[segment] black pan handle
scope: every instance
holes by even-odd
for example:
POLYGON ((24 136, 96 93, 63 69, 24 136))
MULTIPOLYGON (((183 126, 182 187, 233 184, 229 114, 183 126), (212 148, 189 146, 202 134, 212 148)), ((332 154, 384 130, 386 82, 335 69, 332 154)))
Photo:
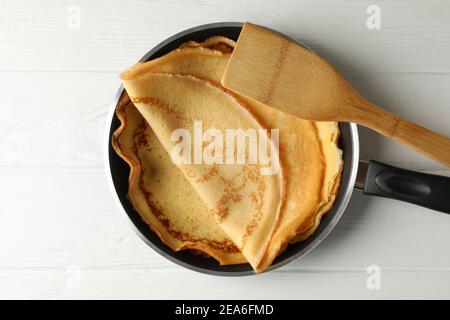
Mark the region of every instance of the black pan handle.
POLYGON ((380 196, 403 201, 415 204, 446 213, 450 213, 450 177, 421 173, 403 169, 388 165, 377 161, 371 160, 372 161, 360 163, 361 168, 358 172, 356 187, 362 189, 365 194, 380 196))

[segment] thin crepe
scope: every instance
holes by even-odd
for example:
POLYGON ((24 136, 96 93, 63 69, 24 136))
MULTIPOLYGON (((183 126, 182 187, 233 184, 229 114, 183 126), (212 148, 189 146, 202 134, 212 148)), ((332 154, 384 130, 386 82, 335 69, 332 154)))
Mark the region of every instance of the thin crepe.
MULTIPOLYGON (((196 163, 195 156, 191 162, 177 165, 194 188, 209 210, 214 213, 217 223, 237 246, 250 264, 256 269, 262 258, 277 224, 284 191, 281 169, 275 175, 262 175, 260 164, 244 164, 228 163, 220 164, 196 163)), ((124 81, 124 85, 134 104, 152 128, 168 154, 179 144, 172 140, 172 133, 176 130, 183 129, 190 133, 190 137, 195 137, 195 121, 200 122, 203 130, 214 129, 226 137, 226 130, 233 129, 237 130, 262 129, 259 123, 237 99, 229 94, 222 88, 206 81, 192 76, 149 72, 135 79, 124 81)), ((277 152, 271 143, 266 143, 271 148, 269 155, 277 152)), ((246 157, 250 148, 246 148, 246 157)))
MULTIPOLYGON (((285 194, 281 208, 279 222, 274 228, 270 241, 265 247, 264 254, 259 260, 258 265, 252 264, 257 271, 265 270, 272 262, 286 247, 288 243, 303 240, 313 233, 317 227, 323 215, 331 208, 338 187, 342 162, 341 153, 337 146, 337 141, 339 133, 336 123, 316 123, 295 118, 250 100, 238 97, 246 102, 242 104, 251 111, 266 128, 280 128, 280 162, 284 172, 285 180, 285 194)), ((209 48, 205 48, 201 44, 190 42, 165 56, 144 64, 140 64, 125 72, 122 77, 128 90, 127 82, 142 78, 151 73, 165 73, 183 75, 190 75, 207 80, 219 87, 221 76, 229 58, 229 51, 210 49, 215 45, 223 45, 223 41, 213 40, 204 41, 209 44, 209 48)), ((227 46, 232 46, 234 42, 228 42, 227 46)))
POLYGON ((240 251, 215 222, 213 217, 181 172, 172 162, 148 124, 131 102, 126 92, 120 100, 116 110, 121 125, 115 132, 113 136, 113 146, 118 155, 127 162, 130 168, 128 198, 131 203, 140 216, 161 239, 168 246, 175 251, 191 249, 204 253, 216 259, 221 265, 245 263, 246 261, 240 251))

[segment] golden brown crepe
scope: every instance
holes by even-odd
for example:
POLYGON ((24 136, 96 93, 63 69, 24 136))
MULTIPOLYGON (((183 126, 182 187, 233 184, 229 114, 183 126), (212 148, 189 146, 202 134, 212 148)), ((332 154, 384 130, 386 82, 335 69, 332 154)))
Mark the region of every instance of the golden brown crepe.
POLYGON ((179 170, 172 162, 168 154, 163 148, 153 131, 131 102, 126 92, 122 97, 116 109, 116 113, 122 124, 113 135, 113 146, 115 150, 130 166, 128 199, 142 218, 161 239, 168 246, 174 251, 193 249, 203 252, 219 261, 220 265, 243 263, 247 262, 240 251, 215 222, 212 215, 179 170))
MULTIPOLYGON (((265 252, 278 221, 284 188, 281 169, 275 175, 263 175, 259 164, 245 164, 227 163, 221 164, 195 163, 193 155, 191 164, 178 164, 178 166, 210 211, 214 213, 217 223, 237 246, 250 264, 256 269, 265 252)), ((247 130, 252 129, 258 130, 262 128, 258 122, 237 99, 218 86, 201 79, 186 75, 154 73, 150 72, 135 79, 123 82, 133 103, 153 129, 160 142, 169 154, 179 143, 172 140, 172 132, 181 128, 190 132, 190 136, 194 137, 195 121, 201 121, 203 130, 212 129, 217 130, 226 136, 226 130, 233 129, 247 130)), ((276 153, 275 147, 271 149, 270 154, 276 153)))
MULTIPOLYGON (((316 123, 296 118, 242 97, 237 97, 220 87, 220 80, 235 42, 222 37, 213 37, 202 43, 190 42, 178 49, 160 58, 143 64, 139 64, 122 74, 126 88, 135 99, 136 105, 156 132, 169 132, 167 124, 173 120, 168 120, 166 115, 168 108, 162 109, 160 103, 150 103, 148 99, 143 103, 142 97, 166 91, 163 100, 179 103, 204 94, 205 88, 209 86, 223 91, 225 95, 239 99, 238 103, 243 108, 247 108, 265 128, 278 128, 280 132, 280 163, 284 178, 281 202, 279 204, 280 212, 276 213, 276 205, 269 206, 273 211, 266 223, 259 226, 261 234, 266 235, 256 239, 251 250, 243 254, 250 261, 255 270, 264 271, 286 247, 288 243, 304 240, 315 231, 323 215, 331 208, 338 187, 342 162, 341 153, 337 146, 339 132, 336 123, 316 123), (163 112, 164 118, 149 114, 158 108, 163 112), (174 86, 180 88, 174 92, 173 88, 175 78, 184 80, 174 86), (187 82, 197 83, 199 86, 187 85, 187 82), (172 97, 176 92, 177 98, 172 97)), ((218 224, 242 250, 242 243, 238 241, 242 236, 243 230, 236 227, 237 223, 225 227, 218 224)), ((212 196, 204 190, 185 174, 188 180, 204 202, 208 203, 212 196)), ((206 107, 206 117, 215 119, 214 125, 223 125, 219 111, 206 107)), ((239 218, 248 213, 242 206, 234 209, 240 212, 239 218)), ((234 107, 222 102, 221 109, 234 107)), ((183 111, 190 110, 196 106, 185 107, 183 111)), ((166 141, 166 150, 173 146, 166 141)), ((234 119, 228 126, 240 121, 234 119)), ((276 185, 276 179, 272 179, 271 183, 276 185)), ((273 187, 271 193, 277 189, 273 187)), ((167 136, 161 138, 167 140, 167 136)))

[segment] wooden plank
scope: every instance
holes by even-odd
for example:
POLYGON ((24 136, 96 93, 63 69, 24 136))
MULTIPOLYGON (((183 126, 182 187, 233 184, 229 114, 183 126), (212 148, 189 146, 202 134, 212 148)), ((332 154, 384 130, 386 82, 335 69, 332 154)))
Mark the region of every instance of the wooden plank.
MULTIPOLYGON (((7 78, 1 78, 0 85, 10 87, 0 98, 0 115, 3 121, 0 131, 0 143, 4 151, 0 160, 0 187, 6 199, 0 205, 0 214, 9 222, 1 225, 1 267, 29 266, 41 267, 50 266, 64 267, 74 264, 102 267, 122 268, 145 265, 163 267, 172 266, 148 248, 133 234, 110 195, 105 182, 101 155, 104 118, 118 82, 114 73, 85 73, 29 72, 23 73, 10 73, 7 78), (17 194, 23 194, 27 201, 18 201, 17 194), (25 97, 21 88, 27 88, 25 97), (42 235, 51 234, 51 239, 42 235)), ((447 258, 435 259, 435 252, 442 252, 449 246, 447 216, 431 213, 427 215, 428 210, 389 200, 366 197, 356 194, 346 214, 333 234, 314 252, 291 268, 319 268, 325 266, 333 268, 364 266, 373 261, 380 261, 390 266, 449 266, 450 262, 447 258), (386 234, 386 221, 392 222, 392 229, 386 234), (357 238, 347 237, 349 230, 355 232, 357 238), (334 247, 344 240, 344 247, 334 247)), ((448 133, 449 99, 446 90, 450 77, 443 75, 383 75, 378 75, 373 88, 356 78, 350 79, 367 94, 399 109, 399 113, 410 113, 417 122, 421 119, 448 133), (409 95, 409 89, 423 86, 426 90, 412 90, 409 95), (420 107, 428 101, 429 109, 420 107)), ((449 170, 430 163, 371 133, 362 131, 362 156, 384 160, 399 165, 406 165, 412 169, 423 169, 442 174, 449 174, 449 170)))
MULTIPOLYGON (((0 177, 0 187, 3 199, 0 203, 0 217, 5 223, 0 224, 0 271, 12 268, 66 268, 73 265, 89 268, 105 268, 109 270, 136 268, 149 268, 180 269, 148 248, 134 233, 110 193, 103 172, 72 171, 60 172, 26 170, 21 174, 1 172, 0 177)), ((341 221, 325 241, 303 259, 289 265, 285 270, 334 270, 364 268, 372 264, 403 270, 414 268, 450 268, 450 257, 447 253, 450 245, 450 220, 447 215, 396 201, 366 196, 356 191, 341 221)))
MULTIPOLYGON (((11 72, 0 78, 0 86, 7 88, 0 97, 0 115, 2 122, 0 129, 0 145, 3 151, 0 161, 0 170, 15 170, 27 168, 46 168, 50 170, 93 168, 97 170, 103 168, 102 153, 105 118, 120 83, 116 73, 11 72)), ((450 128, 447 123, 450 116, 448 87, 450 83, 450 75, 436 74, 378 74, 374 75, 355 74, 346 77, 362 94, 375 103, 406 118, 419 123, 445 135, 450 136, 450 128)), ((361 159, 376 159, 412 169, 432 171, 448 169, 420 155, 363 127, 360 131, 361 149, 361 159)))
POLYGON ((0 189, 4 192, 5 200, 0 206, 0 215, 5 223, 1 225, 0 266, 10 268, 35 267, 81 265, 119 268, 134 264, 145 265, 167 265, 168 263, 151 250, 134 234, 127 219, 122 215, 110 193, 103 172, 87 172, 57 173, 44 171, 41 173, 1 174, 0 189), (22 202, 18 194, 23 196, 22 202))
POLYGON ((76 73, 40 72, 22 73, 8 73, 0 79, 0 85, 6 89, 0 98, 0 115, 2 120, 0 144, 4 151, 0 160, 0 167, 9 167, 13 170, 20 168, 46 168, 53 170, 60 168, 94 168, 98 169, 102 167, 102 147, 105 119, 111 103, 120 84, 116 74, 92 73, 76 73))
POLYGON ((366 11, 373 1, 280 0, 275 2, 271 0, 227 1, 214 0, 210 1, 137 0, 129 3, 117 0, 105 2, 79 0, 67 3, 56 0, 34 2, 22 1, 3 1, 0 6, 0 70, 120 71, 133 63, 153 46, 173 34, 185 29, 210 22, 247 20, 283 31, 303 41, 337 66, 342 72, 357 71, 362 73, 373 72, 395 72, 412 73, 419 72, 450 73, 450 62, 448 58, 450 44, 442 39, 449 39, 450 29, 450 3, 441 1, 401 0, 396 1, 380 0, 375 3, 381 8, 381 30, 370 30, 366 26, 366 21, 369 16, 366 11), (80 22, 79 28, 72 22, 79 9, 80 22), (184 14, 180 20, 180 11, 184 14))
POLYGON ((402 272, 381 269, 381 290, 369 290, 366 285, 368 275, 365 270, 343 271, 320 271, 290 272, 282 271, 271 274, 254 277, 228 278, 207 276, 184 270, 118 270, 114 271, 73 269, 63 270, 13 270, 0 272, 0 298, 27 299, 31 298, 48 299, 203 299, 211 299, 211 291, 214 299, 325 299, 396 299, 441 298, 450 296, 450 288, 445 285, 437 286, 438 283, 449 283, 450 271, 431 272, 427 271, 402 272))

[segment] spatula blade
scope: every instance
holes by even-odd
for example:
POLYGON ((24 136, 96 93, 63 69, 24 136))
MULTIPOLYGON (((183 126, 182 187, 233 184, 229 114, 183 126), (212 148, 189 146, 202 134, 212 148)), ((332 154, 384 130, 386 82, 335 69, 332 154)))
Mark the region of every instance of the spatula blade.
POLYGON ((325 110, 321 106, 327 107, 331 100, 329 94, 336 91, 332 88, 336 85, 336 75, 333 68, 325 61, 307 49, 270 30, 249 23, 245 23, 226 69, 222 78, 222 85, 232 91, 249 98, 253 99, 280 110, 302 118, 314 120, 325 120, 332 119, 334 115, 325 110))

